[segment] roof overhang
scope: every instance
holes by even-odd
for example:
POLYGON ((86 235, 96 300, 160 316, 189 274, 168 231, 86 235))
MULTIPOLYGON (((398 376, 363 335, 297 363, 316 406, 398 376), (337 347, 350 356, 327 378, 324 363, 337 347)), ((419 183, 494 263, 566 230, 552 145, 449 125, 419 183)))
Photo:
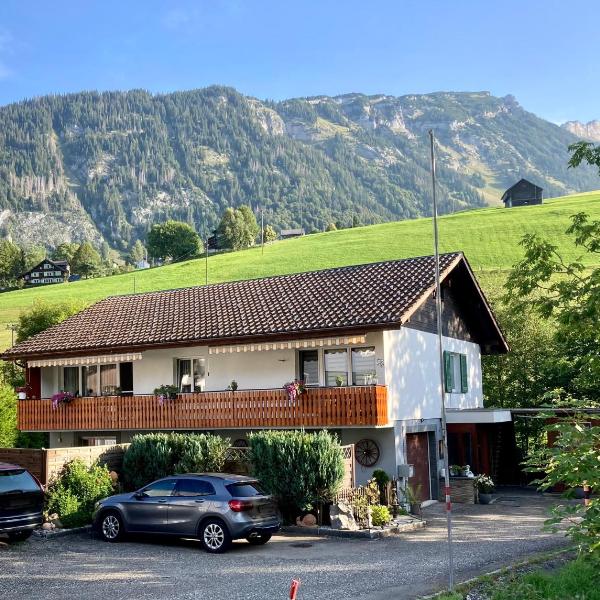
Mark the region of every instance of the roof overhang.
POLYGON ((446 412, 447 424, 487 424, 508 422, 512 422, 512 415, 510 410, 500 409, 454 409, 448 408, 446 412))

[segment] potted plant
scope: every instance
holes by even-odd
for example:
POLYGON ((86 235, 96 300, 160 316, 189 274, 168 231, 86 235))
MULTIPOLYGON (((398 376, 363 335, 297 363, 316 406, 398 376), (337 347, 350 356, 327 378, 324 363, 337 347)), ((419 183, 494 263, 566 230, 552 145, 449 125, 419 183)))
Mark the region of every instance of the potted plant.
POLYGON ((16 387, 15 390, 17 394, 19 400, 25 400, 27 397, 30 390, 30 387, 27 385, 24 386, 16 387))
POLYGON ((478 492, 479 502, 481 504, 489 504, 492 499, 492 493, 495 487, 493 480, 489 476, 484 474, 481 474, 474 478, 474 484, 478 492))
POLYGON ((59 405, 63 404, 67 404, 74 399, 74 395, 70 392, 63 391, 59 391, 52 396, 52 408, 54 409, 58 408, 59 405))
POLYGON ((344 378, 340 376, 336 376, 336 377, 335 381, 337 386, 339 387, 343 386, 344 382, 344 378))
POLYGON ((160 406, 167 400, 175 400, 179 392, 178 386, 173 385, 162 385, 154 389, 154 395, 158 398, 160 406))
POLYGON ((305 392, 305 388, 304 381, 296 379, 292 381, 287 383, 283 387, 287 394, 289 402, 292 403, 299 396, 305 392))
POLYGON ((457 465, 450 465, 449 470, 449 475, 452 477, 456 477, 460 475, 461 470, 461 466, 457 465))
POLYGON ((232 380, 229 385, 228 388, 229 391, 235 392, 238 388, 238 383, 236 380, 232 380))
POLYGON ((417 516, 421 516, 421 503, 420 499, 421 491, 421 486, 420 484, 415 487, 410 486, 412 485, 407 485, 404 492, 406 501, 410 506, 410 514, 417 516))

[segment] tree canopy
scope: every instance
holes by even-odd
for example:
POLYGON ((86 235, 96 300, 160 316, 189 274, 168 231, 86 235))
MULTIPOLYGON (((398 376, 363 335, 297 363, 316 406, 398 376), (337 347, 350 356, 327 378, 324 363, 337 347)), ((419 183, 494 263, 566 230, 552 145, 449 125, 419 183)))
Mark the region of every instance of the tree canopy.
POLYGON ((170 259, 174 261, 183 260, 193 258, 201 253, 203 247, 199 236, 196 232, 188 223, 171 220, 165 222, 153 225, 148 233, 147 240, 147 247, 149 255, 153 258, 158 259, 170 259))
POLYGON ((238 208, 227 208, 224 212, 218 228, 218 234, 220 238, 220 242, 222 246, 230 249, 237 250, 248 247, 254 244, 260 229, 257 223, 256 218, 250 207, 243 205, 238 208))
POLYGON ((72 272, 83 276, 87 278, 98 274, 102 266, 102 258, 95 248, 90 244, 92 243, 86 241, 81 244, 75 253, 72 259, 71 268, 72 272))
POLYGON ((76 300, 66 300, 62 302, 52 304, 37 299, 29 309, 21 313, 18 320, 17 333, 17 342, 21 342, 46 329, 61 322, 84 309, 86 305, 84 302, 76 300))

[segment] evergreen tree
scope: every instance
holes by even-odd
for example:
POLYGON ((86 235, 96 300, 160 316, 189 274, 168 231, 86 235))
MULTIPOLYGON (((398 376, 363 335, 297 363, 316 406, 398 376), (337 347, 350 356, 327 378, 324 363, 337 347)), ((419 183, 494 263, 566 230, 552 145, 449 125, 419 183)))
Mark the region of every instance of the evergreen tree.
POLYGON ((147 255, 147 251, 145 247, 142 242, 138 239, 134 244, 131 250, 129 256, 130 260, 134 265, 145 259, 147 255))
POLYGON ((85 241, 78 248, 73 257, 71 268, 72 272, 83 276, 87 278, 98 274, 101 268, 102 262, 101 256, 91 244, 90 242, 85 241))
POLYGON ((265 244, 266 243, 272 242, 277 239, 277 234, 275 230, 271 225, 267 224, 264 228, 263 235, 265 244))

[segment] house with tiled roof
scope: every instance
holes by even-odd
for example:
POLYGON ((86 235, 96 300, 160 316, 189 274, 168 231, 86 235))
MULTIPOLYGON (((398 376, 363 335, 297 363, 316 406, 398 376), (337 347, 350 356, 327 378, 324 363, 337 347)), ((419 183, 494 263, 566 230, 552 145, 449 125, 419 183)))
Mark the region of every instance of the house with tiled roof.
MULTIPOLYGON (((427 256, 258 279, 106 298, 67 320, 14 346, 0 357, 26 366, 28 397, 19 402, 19 429, 50 432, 50 447, 129 441, 135 433, 151 431, 214 431, 242 444, 249 431, 266 428, 326 428, 336 432, 343 444, 355 444, 357 482, 364 482, 379 467, 394 475, 407 470, 403 465, 414 464, 412 477, 425 498, 438 496, 439 477, 445 463, 441 448, 441 399, 439 352, 435 313, 434 258, 427 256), (70 392, 76 399, 54 407, 50 398, 60 391, 70 392), (303 381, 304 392, 296 395, 283 388, 295 380, 303 381), (156 387, 175 386, 174 398, 155 393, 156 387)), ((490 473, 495 454, 490 426, 510 421, 510 413, 483 410, 481 355, 508 352, 506 341, 465 257, 460 253, 441 255, 445 394, 451 438, 450 459, 490 473)))

